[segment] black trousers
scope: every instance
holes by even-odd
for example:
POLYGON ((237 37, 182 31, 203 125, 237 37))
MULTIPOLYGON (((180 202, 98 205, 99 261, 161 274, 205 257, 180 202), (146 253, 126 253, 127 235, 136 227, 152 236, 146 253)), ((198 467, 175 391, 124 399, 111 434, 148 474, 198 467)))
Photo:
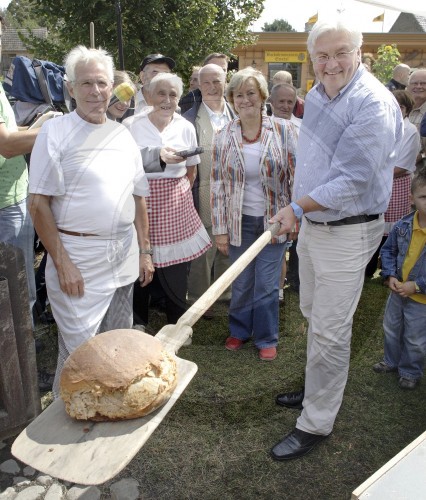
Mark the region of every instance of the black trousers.
POLYGON ((291 287, 297 291, 299 288, 300 283, 299 278, 299 261, 297 253, 297 240, 293 240, 293 245, 289 248, 289 257, 287 271, 287 280, 291 287))
POLYGON ((160 268, 155 268, 154 278, 150 284, 145 287, 141 287, 138 279, 134 284, 133 305, 134 316, 135 322, 141 321, 144 325, 148 324, 149 316, 149 306, 152 298, 156 297, 157 299, 163 295, 165 300, 165 305, 167 320, 168 324, 175 324, 187 308, 186 300, 188 275, 188 264, 187 262, 160 268))

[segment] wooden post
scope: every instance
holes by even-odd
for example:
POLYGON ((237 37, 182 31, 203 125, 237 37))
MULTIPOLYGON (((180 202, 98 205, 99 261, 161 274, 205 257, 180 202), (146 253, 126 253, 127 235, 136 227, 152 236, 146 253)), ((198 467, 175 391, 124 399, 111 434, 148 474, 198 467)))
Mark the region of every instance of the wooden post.
POLYGON ((119 65, 120 70, 124 70, 124 53, 123 46, 122 27, 121 6, 119 0, 116 0, 115 5, 116 10, 117 34, 118 47, 119 65))
POLYGON ((92 22, 90 22, 90 28, 89 26, 90 36, 90 48, 94 49, 95 47, 95 40, 94 23, 92 22))
POLYGON ((32 329, 25 265, 22 251, 4 243, 0 243, 0 380, 0 439, 15 435, 38 415, 41 411, 40 397, 38 386, 35 345, 32 329))

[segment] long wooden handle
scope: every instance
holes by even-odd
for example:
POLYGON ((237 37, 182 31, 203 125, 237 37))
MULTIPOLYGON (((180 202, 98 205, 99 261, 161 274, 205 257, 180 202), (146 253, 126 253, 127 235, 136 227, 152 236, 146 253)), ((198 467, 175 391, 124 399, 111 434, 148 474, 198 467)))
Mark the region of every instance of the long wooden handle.
POLYGON ((271 240, 274 235, 278 232, 280 225, 278 222, 269 227, 228 269, 225 273, 218 278, 215 282, 179 319, 176 325, 165 325, 155 336, 163 343, 164 347, 171 352, 177 353, 182 346, 192 334, 192 327, 208 308, 213 304, 235 279, 258 254, 271 240))
POLYGON ((185 324, 192 327, 196 322, 205 312, 222 294, 236 278, 258 254, 271 240, 274 235, 278 232, 280 225, 278 222, 269 227, 227 270, 227 271, 218 278, 208 289, 179 319, 177 325, 185 324))

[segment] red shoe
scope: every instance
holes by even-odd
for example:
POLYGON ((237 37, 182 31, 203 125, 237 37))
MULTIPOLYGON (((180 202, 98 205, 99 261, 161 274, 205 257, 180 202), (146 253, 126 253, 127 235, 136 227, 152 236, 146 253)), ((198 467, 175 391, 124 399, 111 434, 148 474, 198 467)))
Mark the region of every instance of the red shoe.
POLYGON ((232 337, 228 337, 225 342, 225 345, 226 349, 233 351, 237 351, 238 350, 243 346, 244 342, 245 341, 232 337))
POLYGON ((265 361, 271 361, 275 359, 277 355, 277 351, 276 347, 269 347, 265 348, 260 348, 259 351, 259 359, 265 361))

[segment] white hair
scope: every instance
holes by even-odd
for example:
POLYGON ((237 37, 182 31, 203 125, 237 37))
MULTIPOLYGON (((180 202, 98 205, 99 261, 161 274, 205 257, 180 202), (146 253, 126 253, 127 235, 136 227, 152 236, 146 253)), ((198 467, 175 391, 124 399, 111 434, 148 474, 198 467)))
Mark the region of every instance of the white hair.
POLYGON ((415 69, 414 69, 412 73, 411 73, 409 77, 408 82, 409 84, 411 81, 412 77, 420 72, 425 74, 425 78, 426 76, 426 69, 421 68, 417 68, 415 69))
POLYGON ((103 49, 90 49, 82 45, 78 45, 69 52, 65 59, 65 69, 68 82, 75 82, 75 69, 78 64, 87 64, 93 61, 98 63, 104 66, 109 80, 112 82, 114 81, 114 64, 111 55, 103 49))
POLYGON ((319 21, 315 24, 308 37, 307 42, 307 47, 310 54, 312 55, 318 38, 323 35, 330 32, 341 32, 348 35, 354 47, 355 48, 359 49, 363 42, 363 36, 361 31, 353 26, 348 22, 343 21, 340 17, 334 20, 319 21))
POLYGON ((176 86, 178 91, 177 94, 179 100, 183 92, 183 84, 182 80, 178 75, 171 73, 158 73, 148 84, 144 86, 148 91, 151 95, 155 90, 156 86, 160 83, 164 81, 168 81, 176 86))

